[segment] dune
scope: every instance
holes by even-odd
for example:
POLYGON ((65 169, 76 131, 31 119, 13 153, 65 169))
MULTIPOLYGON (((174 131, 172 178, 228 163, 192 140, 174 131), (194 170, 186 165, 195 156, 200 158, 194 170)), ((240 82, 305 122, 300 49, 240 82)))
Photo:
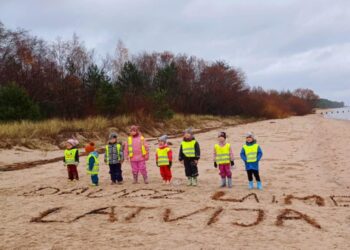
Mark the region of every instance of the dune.
MULTIPOLYGON (((202 156, 199 165, 199 186, 187 188, 183 167, 176 160, 173 169, 173 181, 171 185, 162 185, 159 170, 155 165, 154 153, 157 146, 155 141, 150 141, 152 154, 148 164, 150 184, 132 184, 130 163, 124 162, 123 167, 124 185, 110 185, 108 167, 102 163, 100 173, 101 186, 93 188, 89 186, 90 180, 84 169, 85 156, 79 166, 80 181, 71 183, 67 181, 66 170, 61 161, 13 171, 0 172, 0 249, 211 249, 350 249, 350 165, 348 158, 350 131, 350 121, 332 120, 316 115, 262 121, 218 129, 195 135, 201 146, 202 156), (246 131, 254 131, 264 153, 260 168, 264 190, 248 190, 246 173, 239 155, 246 131), (228 132, 228 142, 232 144, 236 158, 233 173, 233 189, 220 188, 218 170, 213 167, 212 151, 219 129, 228 132)), ((60 151, 45 152, 18 148, 0 151, 1 165, 27 161, 37 161, 59 157, 64 153, 60 151)), ((171 138, 172 146, 176 159, 181 138, 171 138)))

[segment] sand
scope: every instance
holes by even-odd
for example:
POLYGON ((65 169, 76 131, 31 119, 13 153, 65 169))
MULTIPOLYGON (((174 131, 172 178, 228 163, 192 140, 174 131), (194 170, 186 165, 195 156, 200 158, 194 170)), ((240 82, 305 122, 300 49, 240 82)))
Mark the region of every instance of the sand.
MULTIPOLYGON (((155 165, 153 154, 148 164, 150 184, 132 184, 130 166, 128 162, 123 165, 125 181, 124 185, 110 185, 108 167, 102 164, 100 175, 101 185, 97 188, 89 187, 89 178, 86 174, 82 162, 79 168, 80 182, 70 183, 66 180, 66 170, 62 163, 58 162, 27 169, 0 173, 0 249, 210 249, 349 249, 350 223, 350 172, 349 153, 350 121, 328 120, 319 115, 304 116, 278 120, 270 120, 232 127, 223 128, 229 135, 228 140, 233 146, 236 157, 236 167, 233 171, 233 189, 218 188, 220 179, 217 169, 213 168, 212 151, 218 130, 195 135, 202 148, 202 158, 200 162, 199 187, 187 187, 183 168, 177 161, 173 167, 173 184, 169 186, 162 184, 158 169, 155 165), (245 131, 254 131, 264 152, 264 156, 261 165, 261 174, 264 190, 248 190, 246 173, 239 157, 245 131)), ((17 150, 0 150, 0 161, 4 164, 59 156, 62 152, 58 151, 45 153, 33 150, 17 150)), ((173 150, 177 157, 180 139, 171 139, 173 150)), ((155 142, 151 142, 151 151, 155 152, 155 142)))

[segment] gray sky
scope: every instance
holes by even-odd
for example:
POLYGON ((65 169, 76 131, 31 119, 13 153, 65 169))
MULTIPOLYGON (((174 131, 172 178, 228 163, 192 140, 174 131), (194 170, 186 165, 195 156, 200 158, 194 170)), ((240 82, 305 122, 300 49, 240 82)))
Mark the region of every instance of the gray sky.
POLYGON ((167 50, 177 53, 185 53, 209 60, 224 60, 234 66, 242 69, 246 73, 248 85, 261 86, 267 89, 293 89, 301 87, 311 88, 322 97, 345 102, 350 106, 350 0, 344 0, 196 0, 69 0, 0 0, 0 19, 6 27, 13 28, 20 27, 29 30, 33 34, 48 40, 55 40, 58 36, 69 40, 75 31, 89 48, 95 48, 98 54, 113 53, 118 39, 122 39, 133 55, 143 51, 162 51, 167 50))

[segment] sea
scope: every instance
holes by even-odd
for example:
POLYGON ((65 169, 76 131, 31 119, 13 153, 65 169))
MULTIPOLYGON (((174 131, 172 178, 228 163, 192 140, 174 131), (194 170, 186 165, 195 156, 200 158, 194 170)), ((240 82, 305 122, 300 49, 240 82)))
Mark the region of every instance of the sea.
POLYGON ((333 119, 350 120, 350 107, 343 107, 345 108, 329 109, 322 111, 317 112, 321 114, 326 118, 333 119))

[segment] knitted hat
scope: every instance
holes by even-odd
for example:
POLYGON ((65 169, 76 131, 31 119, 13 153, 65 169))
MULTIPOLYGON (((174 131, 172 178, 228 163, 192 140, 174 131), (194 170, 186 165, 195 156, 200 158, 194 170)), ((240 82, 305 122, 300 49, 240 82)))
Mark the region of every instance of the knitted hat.
POLYGON ((68 139, 67 142, 68 143, 72 145, 74 147, 78 145, 79 143, 77 140, 72 138, 73 139, 68 139))
POLYGON ((113 132, 109 134, 109 139, 117 138, 118 136, 118 134, 114 132, 113 132))
POLYGON ((191 127, 186 129, 182 132, 185 134, 188 134, 193 135, 193 130, 191 127))
POLYGON ((226 133, 224 132, 219 132, 218 137, 222 137, 226 139, 227 137, 226 133))
POLYGON ((139 132, 139 127, 135 125, 132 125, 130 128, 130 133, 132 131, 139 132))
POLYGON ((166 142, 168 138, 168 136, 167 135, 163 135, 157 139, 160 141, 166 142))
POLYGON ((88 143, 85 147, 85 152, 88 153, 95 151, 95 143, 93 142, 88 143))
POLYGON ((255 137, 254 133, 250 132, 247 132, 246 134, 246 138, 251 137, 249 138, 255 139, 255 137))

